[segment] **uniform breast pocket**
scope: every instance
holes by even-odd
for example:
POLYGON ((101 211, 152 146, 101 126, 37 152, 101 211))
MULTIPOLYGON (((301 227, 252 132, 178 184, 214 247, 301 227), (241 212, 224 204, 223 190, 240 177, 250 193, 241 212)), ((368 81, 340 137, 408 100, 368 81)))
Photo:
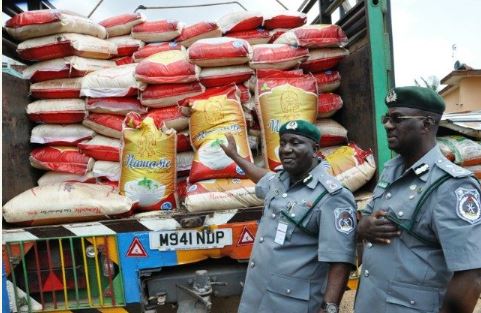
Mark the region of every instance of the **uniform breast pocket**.
POLYGON ((267 290, 261 302, 258 313, 306 313, 308 312, 310 296, 310 285, 309 280, 285 276, 277 274, 273 274, 267 286, 267 290))
POLYGON ((439 303, 440 296, 440 292, 438 288, 425 287, 393 281, 390 285, 388 292, 386 312, 393 313, 417 313, 421 312, 426 313, 430 313, 439 312, 440 301, 439 303))

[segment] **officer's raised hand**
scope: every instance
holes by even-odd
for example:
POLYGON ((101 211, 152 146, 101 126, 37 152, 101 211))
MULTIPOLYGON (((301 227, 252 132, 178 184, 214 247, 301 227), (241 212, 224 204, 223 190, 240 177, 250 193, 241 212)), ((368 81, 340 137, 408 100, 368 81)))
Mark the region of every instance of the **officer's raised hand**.
POLYGON ((358 235, 362 238, 372 243, 389 244, 394 237, 399 237, 400 233, 399 229, 390 221, 383 217, 388 213, 381 210, 375 212, 371 215, 362 217, 358 225, 358 235))
POLYGON ((227 140, 228 144, 227 146, 222 144, 220 145, 226 155, 235 161, 236 157, 239 156, 237 150, 237 146, 235 140, 235 139, 232 134, 229 133, 225 135, 225 136, 227 140))

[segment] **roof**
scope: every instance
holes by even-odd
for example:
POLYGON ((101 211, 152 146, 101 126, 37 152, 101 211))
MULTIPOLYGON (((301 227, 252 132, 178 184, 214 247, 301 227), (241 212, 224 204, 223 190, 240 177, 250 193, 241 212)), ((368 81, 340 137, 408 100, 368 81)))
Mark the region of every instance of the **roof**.
POLYGON ((474 70, 455 70, 448 74, 448 75, 441 79, 441 84, 450 85, 455 85, 459 84, 459 81, 465 78, 469 77, 473 77, 477 76, 481 77, 481 70, 476 70, 472 69, 474 70))

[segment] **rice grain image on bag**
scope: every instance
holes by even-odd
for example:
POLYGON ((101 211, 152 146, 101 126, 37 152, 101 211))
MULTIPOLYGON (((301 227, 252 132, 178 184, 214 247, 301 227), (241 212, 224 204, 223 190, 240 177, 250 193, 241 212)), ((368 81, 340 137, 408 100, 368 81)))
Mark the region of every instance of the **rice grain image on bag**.
POLYGON ((263 153, 266 163, 271 170, 278 170, 282 167, 279 157, 279 129, 281 125, 291 120, 302 119, 314 123, 316 122, 318 100, 316 79, 311 75, 306 75, 293 71, 265 70, 263 71, 258 71, 258 76, 256 88, 257 110, 262 131, 263 149, 263 153))
POLYGON ((175 197, 176 167, 176 131, 173 129, 168 129, 164 127, 157 127, 154 121, 151 117, 142 118, 139 114, 131 112, 127 115, 123 125, 122 138, 121 163, 121 174, 119 186, 120 190, 120 194, 124 195, 137 202, 136 208, 144 211, 163 210, 169 210, 177 207, 175 197))
POLYGON ((201 95, 189 99, 189 104, 191 108, 190 127, 191 142, 195 152, 194 158, 189 179, 190 183, 194 183, 201 180, 220 178, 246 178, 245 174, 223 151, 219 144, 227 144, 226 133, 231 133, 235 139, 238 149, 239 154, 244 158, 252 162, 253 158, 248 144, 247 127, 240 102, 239 97, 239 89, 234 85, 224 87, 211 88, 201 95))

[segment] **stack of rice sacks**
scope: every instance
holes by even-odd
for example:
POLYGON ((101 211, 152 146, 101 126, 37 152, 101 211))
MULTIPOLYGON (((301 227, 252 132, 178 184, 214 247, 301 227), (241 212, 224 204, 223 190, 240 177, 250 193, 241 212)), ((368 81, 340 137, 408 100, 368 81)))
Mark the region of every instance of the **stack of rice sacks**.
POLYGON ((84 150, 83 145, 98 139, 95 131, 81 124, 87 115, 85 99, 81 98, 83 77, 99 70, 108 70, 116 67, 116 63, 110 59, 117 55, 117 45, 106 40, 107 32, 104 27, 86 18, 56 10, 40 10, 18 14, 6 22, 6 29, 13 38, 20 41, 17 51, 20 57, 26 60, 37 62, 25 69, 24 78, 30 80, 30 96, 35 100, 26 107, 26 113, 31 120, 39 124, 32 129, 31 143, 37 146, 30 153, 31 166, 48 171, 38 181, 39 186, 33 194, 39 198, 29 198, 29 194, 21 194, 4 207, 14 208, 16 202, 23 203, 23 209, 31 211, 23 212, 23 216, 12 219, 5 215, 6 221, 15 222, 50 223, 91 219, 107 215, 115 215, 129 212, 132 202, 118 195, 104 196, 112 191, 112 187, 88 185, 82 183, 98 183, 92 171, 95 166, 95 156, 84 150), (76 198, 70 197, 68 192, 73 189, 51 187, 64 182, 78 182, 76 198), (98 207, 95 203, 88 203, 89 200, 97 199, 98 195, 106 205, 98 207), (53 207, 43 207, 39 211, 35 207, 50 202, 53 207), (115 207, 115 200, 123 202, 121 206, 115 207), (51 197, 51 201, 42 201, 51 197), (78 206, 84 207, 80 212, 78 206), (107 201, 112 201, 111 207, 107 201), (54 207, 63 204, 63 207, 54 207))
POLYGON ((443 136, 436 139, 444 156, 456 164, 474 173, 476 178, 481 181, 481 138, 469 138, 463 135, 457 134, 458 135, 443 136))

